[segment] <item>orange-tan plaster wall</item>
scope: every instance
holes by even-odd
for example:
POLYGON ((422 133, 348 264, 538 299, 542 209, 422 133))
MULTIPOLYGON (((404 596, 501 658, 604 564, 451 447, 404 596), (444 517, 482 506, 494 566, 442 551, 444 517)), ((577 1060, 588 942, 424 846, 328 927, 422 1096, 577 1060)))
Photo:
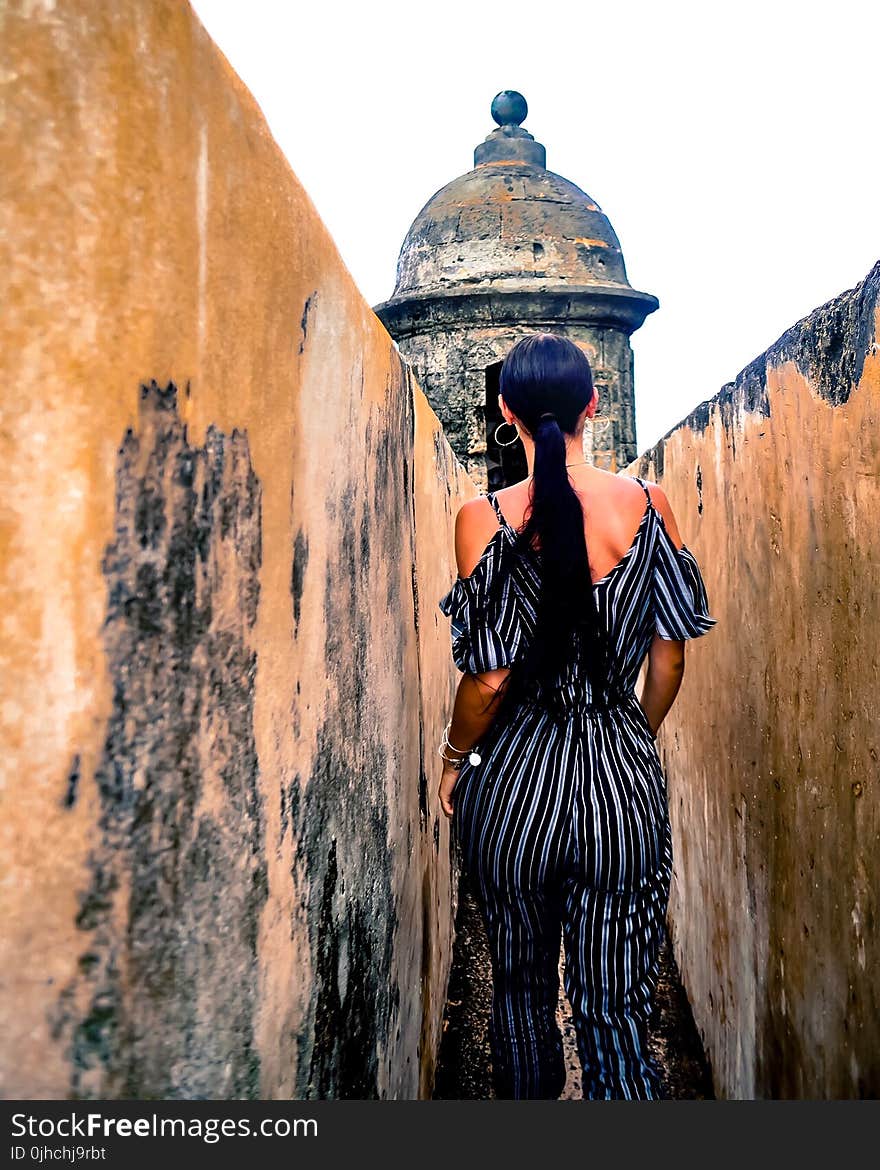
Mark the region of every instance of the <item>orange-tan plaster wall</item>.
POLYGON ((3 337, 2 502, 2 966, 0 1090, 4 1096, 413 1097, 429 1094, 450 957, 450 848, 436 801, 436 750, 455 685, 446 625, 435 604, 453 577, 451 521, 458 502, 476 493, 385 331, 357 290, 318 214, 269 134, 260 110, 185 3, 163 0, 54 4, 14 1, 2 8, 3 337))
POLYGON ((863 283, 797 323, 773 347, 634 464, 632 470, 661 482, 673 505, 684 540, 699 558, 717 627, 688 647, 683 688, 659 735, 660 749, 667 771, 676 856, 670 910, 675 953, 712 1066, 717 1094, 727 1097, 826 1098, 876 1096, 880 1090, 880 1007, 877 978, 880 961, 880 716, 880 355, 877 350, 879 264, 863 283))

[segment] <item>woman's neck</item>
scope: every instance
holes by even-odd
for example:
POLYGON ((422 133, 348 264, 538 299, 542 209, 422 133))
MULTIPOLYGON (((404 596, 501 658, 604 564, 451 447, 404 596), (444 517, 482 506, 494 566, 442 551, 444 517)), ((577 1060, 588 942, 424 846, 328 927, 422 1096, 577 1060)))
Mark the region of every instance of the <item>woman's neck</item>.
MULTIPOLYGON (((579 465, 584 462, 585 458, 583 446, 583 431, 566 439, 565 464, 575 463, 579 465)), ((530 442, 523 442, 527 464, 528 478, 532 478, 534 471, 534 455, 535 451, 534 444, 530 442)))

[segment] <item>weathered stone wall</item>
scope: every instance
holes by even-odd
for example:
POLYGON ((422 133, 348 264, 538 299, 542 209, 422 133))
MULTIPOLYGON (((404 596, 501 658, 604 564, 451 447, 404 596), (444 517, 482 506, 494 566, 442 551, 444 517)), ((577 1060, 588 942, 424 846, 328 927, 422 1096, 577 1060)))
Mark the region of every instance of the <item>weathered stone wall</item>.
POLYGON ((2 517, 3 924, 0 1089, 6 1097, 413 1097, 429 1093, 451 949, 449 837, 436 802, 437 744, 457 681, 437 603, 453 575, 451 523, 458 502, 473 493, 421 392, 353 283, 315 210, 268 133, 260 111, 186 5, 173 0, 9 4, 2 15, 3 338, 2 517))
POLYGON ((630 468, 663 484, 705 577, 717 631, 688 650, 685 685, 658 738, 668 774, 676 853, 670 913, 676 956, 713 1065, 717 1093, 728 1097, 825 1098, 877 1096, 880 1091, 880 847, 880 621, 880 355, 877 350, 880 264, 862 284, 811 313, 630 468))

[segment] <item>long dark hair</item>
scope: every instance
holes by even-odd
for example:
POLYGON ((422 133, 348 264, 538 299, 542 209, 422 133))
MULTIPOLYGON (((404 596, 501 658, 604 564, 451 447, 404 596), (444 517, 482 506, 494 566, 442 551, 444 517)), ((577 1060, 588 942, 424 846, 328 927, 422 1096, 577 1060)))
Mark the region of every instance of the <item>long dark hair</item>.
POLYGON ((501 367, 499 391, 505 403, 526 428, 534 441, 534 468, 525 520, 515 546, 518 555, 536 557, 540 565, 541 585, 535 634, 526 652, 512 667, 496 712, 500 721, 537 679, 546 697, 558 686, 559 675, 577 647, 589 680, 593 702, 604 703, 608 681, 608 646, 595 600, 585 535, 583 508, 566 469, 566 436, 574 434, 578 419, 594 395, 592 372, 586 354, 571 339, 541 331, 523 338, 510 349, 501 367))

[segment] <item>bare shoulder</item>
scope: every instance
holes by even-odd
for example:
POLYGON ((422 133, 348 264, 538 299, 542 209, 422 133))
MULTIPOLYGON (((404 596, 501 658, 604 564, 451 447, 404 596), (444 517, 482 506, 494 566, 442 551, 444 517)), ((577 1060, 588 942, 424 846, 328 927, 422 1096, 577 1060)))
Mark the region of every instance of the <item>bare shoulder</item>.
POLYGON ((598 501, 605 501, 613 508, 620 509, 621 514, 631 517, 634 521, 640 518, 645 508, 645 492, 634 477, 620 472, 609 472, 603 469, 591 468, 590 483, 598 501))
POLYGON ((490 502, 485 496, 478 496, 463 503, 458 510, 455 521, 455 548, 458 574, 463 577, 469 576, 477 564, 489 541, 499 526, 497 518, 490 502))
POLYGON ((683 543, 673 511, 667 495, 663 488, 658 484, 644 479, 645 485, 648 489, 654 506, 663 519, 667 531, 673 542, 677 547, 681 547, 683 543))
POLYGON ((486 495, 479 495, 461 504, 456 515, 456 533, 460 530, 464 533, 474 530, 497 527, 497 521, 494 510, 486 495))
POLYGON ((630 502, 638 505, 639 500, 644 505, 644 492, 633 476, 620 472, 611 472, 601 468, 589 467, 590 484, 595 492, 602 494, 607 494, 608 499, 622 504, 630 502))
POLYGON ((521 505, 528 500, 531 481, 527 478, 512 484, 495 490, 494 494, 499 504, 504 504, 506 500, 512 504, 517 504, 521 505))

